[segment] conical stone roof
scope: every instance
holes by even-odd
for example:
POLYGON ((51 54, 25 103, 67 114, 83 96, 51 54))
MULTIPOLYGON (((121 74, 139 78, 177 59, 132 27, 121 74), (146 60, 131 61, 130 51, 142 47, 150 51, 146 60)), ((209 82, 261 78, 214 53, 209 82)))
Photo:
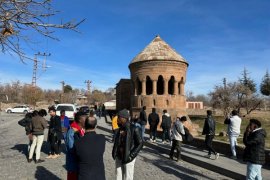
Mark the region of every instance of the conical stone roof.
POLYGON ((156 36, 153 40, 149 45, 145 47, 145 49, 141 52, 132 60, 130 64, 131 64, 144 61, 158 60, 171 61, 178 61, 183 62, 188 64, 185 59, 172 48, 163 40, 159 37, 161 36, 156 36))

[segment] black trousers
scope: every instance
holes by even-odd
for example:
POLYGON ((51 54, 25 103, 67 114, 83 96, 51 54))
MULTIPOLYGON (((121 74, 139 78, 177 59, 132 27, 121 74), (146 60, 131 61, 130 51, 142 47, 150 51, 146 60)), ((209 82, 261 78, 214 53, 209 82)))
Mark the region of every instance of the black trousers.
POLYGON ((212 151, 215 155, 216 153, 217 152, 213 149, 212 145, 212 142, 214 138, 214 135, 206 135, 205 139, 205 143, 208 150, 208 155, 212 155, 211 154, 212 151))
POLYGON ((169 128, 165 128, 164 130, 163 128, 162 141, 166 141, 164 140, 169 139, 170 142, 171 140, 170 129, 169 128))
POLYGON ((51 137, 50 140, 50 154, 52 155, 56 154, 60 154, 61 149, 60 148, 61 144, 61 140, 57 140, 59 139, 56 137, 51 137))
POLYGON ((170 157, 173 158, 174 152, 175 148, 176 150, 176 157, 177 159, 181 159, 181 141, 180 141, 173 139, 172 141, 172 145, 170 153, 170 157))
POLYGON ((154 139, 156 139, 157 127, 158 126, 150 126, 150 139, 156 140, 154 139))

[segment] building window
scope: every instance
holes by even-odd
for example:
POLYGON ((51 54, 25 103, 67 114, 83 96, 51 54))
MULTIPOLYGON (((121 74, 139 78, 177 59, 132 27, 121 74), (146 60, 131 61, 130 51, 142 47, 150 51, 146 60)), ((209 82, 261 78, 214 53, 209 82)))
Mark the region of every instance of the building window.
POLYGON ((178 94, 180 94, 180 82, 178 82, 178 94))
POLYGON ((142 83, 139 79, 139 78, 136 79, 137 87, 137 95, 141 95, 142 91, 142 83))
POLYGON ((153 103, 154 108, 156 105, 156 100, 154 98, 153 103))
POLYGON ((149 95, 153 93, 153 83, 149 76, 147 76, 146 79, 146 94, 149 95))
POLYGON ((157 86, 157 94, 159 95, 163 95, 164 93, 164 80, 162 76, 161 75, 158 77, 157 86))
POLYGON ((174 76, 171 76, 171 77, 168 83, 168 93, 171 95, 173 95, 174 91, 174 84, 175 80, 174 76))

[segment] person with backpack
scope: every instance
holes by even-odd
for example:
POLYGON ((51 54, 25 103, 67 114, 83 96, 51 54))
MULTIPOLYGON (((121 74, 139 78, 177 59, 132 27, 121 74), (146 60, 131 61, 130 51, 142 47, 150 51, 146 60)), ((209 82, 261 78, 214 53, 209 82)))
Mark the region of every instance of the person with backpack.
POLYGON ((187 120, 186 116, 182 116, 180 119, 180 115, 178 115, 176 120, 173 124, 172 131, 172 145, 170 153, 170 159, 173 160, 174 150, 176 149, 177 156, 176 154, 177 161, 181 160, 181 145, 183 140, 182 136, 185 135, 185 132, 183 123, 187 120))
POLYGON ((166 111, 168 110, 163 110, 163 114, 162 119, 161 127, 163 130, 162 139, 162 143, 165 144, 165 140, 168 139, 170 142, 171 144, 171 134, 170 136, 171 123, 172 123, 170 114, 166 111))
POLYGON ((152 142, 156 142, 156 138, 157 128, 158 125, 160 120, 159 117, 159 116, 156 112, 156 108, 152 108, 152 113, 150 113, 148 117, 148 121, 150 126, 150 141, 152 142))
POLYGON ((28 113, 24 115, 26 116, 25 117, 19 121, 18 120, 18 124, 25 128, 26 135, 27 135, 29 140, 27 152, 29 153, 30 148, 32 143, 32 135, 30 127, 30 124, 32 120, 32 113, 28 113))

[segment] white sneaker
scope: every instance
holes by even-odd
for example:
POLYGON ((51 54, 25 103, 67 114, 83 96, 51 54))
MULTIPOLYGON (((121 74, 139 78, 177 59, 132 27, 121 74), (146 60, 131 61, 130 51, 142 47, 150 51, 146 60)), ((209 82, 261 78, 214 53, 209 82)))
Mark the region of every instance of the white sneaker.
POLYGON ((151 142, 153 142, 153 139, 150 139, 151 142))
POLYGON ((215 159, 216 161, 219 157, 219 153, 216 153, 215 155, 215 159))
POLYGON ((153 142, 156 142, 156 140, 153 140, 153 142))
POLYGON ((162 141, 162 144, 165 144, 165 141, 162 141))

